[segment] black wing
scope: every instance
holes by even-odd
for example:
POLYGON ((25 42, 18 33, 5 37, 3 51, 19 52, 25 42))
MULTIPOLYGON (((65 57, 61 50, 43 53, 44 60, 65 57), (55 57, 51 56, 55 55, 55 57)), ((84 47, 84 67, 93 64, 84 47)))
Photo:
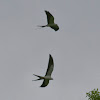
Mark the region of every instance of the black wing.
POLYGON ((56 25, 52 27, 51 25, 52 30, 53 28, 55 31, 59 30, 59 26, 57 25, 56 25))
POLYGON ((49 84, 49 80, 45 79, 44 80, 41 86, 39 87, 45 87, 49 84))
POLYGON ((54 22, 54 17, 51 15, 53 14, 51 14, 47 11, 45 11, 45 12, 47 16, 47 20, 48 24, 53 24, 54 22))
POLYGON ((52 56, 49 54, 49 59, 47 71, 45 76, 51 76, 54 66, 54 64, 52 56))

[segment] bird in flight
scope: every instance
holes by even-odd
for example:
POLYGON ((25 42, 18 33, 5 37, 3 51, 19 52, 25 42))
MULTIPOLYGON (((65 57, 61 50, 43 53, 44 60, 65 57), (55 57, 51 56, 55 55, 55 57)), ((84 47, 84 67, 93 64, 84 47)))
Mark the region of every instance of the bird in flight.
POLYGON ((39 77, 39 79, 33 80, 31 81, 43 80, 43 82, 41 86, 39 87, 45 87, 49 84, 49 80, 53 80, 53 78, 51 76, 52 72, 54 68, 54 62, 52 57, 49 53, 49 59, 48 66, 45 76, 41 76, 33 74, 34 75, 38 77, 39 77))
POLYGON ((59 26, 58 25, 54 23, 54 18, 52 14, 48 11, 45 10, 45 12, 47 16, 47 25, 39 26, 43 28, 44 27, 50 27, 56 31, 59 30, 59 26))

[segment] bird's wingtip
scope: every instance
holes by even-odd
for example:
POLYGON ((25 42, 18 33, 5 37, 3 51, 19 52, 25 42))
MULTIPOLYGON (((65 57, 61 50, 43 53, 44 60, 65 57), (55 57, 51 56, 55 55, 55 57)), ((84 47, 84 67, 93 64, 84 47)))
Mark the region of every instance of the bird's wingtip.
POLYGON ((47 87, 42 85, 39 87, 43 87, 41 88, 45 87, 47 87))
POLYGON ((48 13, 50 11, 45 10, 45 13, 48 13))
POLYGON ((50 53, 49 55, 49 59, 53 59, 52 55, 50 53))
POLYGON ((52 57, 50 53, 49 56, 50 57, 52 57))

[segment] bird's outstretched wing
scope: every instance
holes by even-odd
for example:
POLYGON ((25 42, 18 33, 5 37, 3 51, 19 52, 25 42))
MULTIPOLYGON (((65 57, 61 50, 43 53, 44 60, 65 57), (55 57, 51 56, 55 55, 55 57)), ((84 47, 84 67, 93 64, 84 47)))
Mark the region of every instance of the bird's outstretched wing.
POLYGON ((59 30, 59 26, 57 25, 53 26, 50 27, 56 31, 59 30))
POLYGON ((54 62, 52 57, 49 53, 49 58, 48 67, 46 73, 45 77, 46 76, 51 76, 54 66, 54 62))
POLYGON ((49 84, 49 80, 45 79, 44 80, 41 86, 39 87, 45 87, 49 84))
POLYGON ((47 16, 47 20, 48 24, 53 24, 54 22, 54 17, 51 15, 53 14, 51 14, 47 11, 45 11, 45 12, 47 16))

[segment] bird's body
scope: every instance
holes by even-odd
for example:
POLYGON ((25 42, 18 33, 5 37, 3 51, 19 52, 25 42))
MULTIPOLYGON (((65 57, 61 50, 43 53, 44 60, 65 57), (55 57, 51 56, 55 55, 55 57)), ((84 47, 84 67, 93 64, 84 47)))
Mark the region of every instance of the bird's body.
POLYGON ((42 80, 44 80, 41 86, 39 87, 45 87, 49 84, 49 80, 53 80, 53 78, 51 76, 54 66, 54 64, 53 59, 51 55, 49 55, 49 59, 48 66, 45 76, 41 76, 33 74, 34 75, 40 78, 36 80, 33 81, 42 80))
MULTIPOLYGON (((45 79, 52 80, 54 79, 50 76, 41 76, 34 74, 32 75, 39 77, 40 81, 41 80, 45 79)), ((35 81, 39 80, 37 79, 38 80, 33 80, 35 81)))
POLYGON ((51 13, 50 15, 50 12, 46 11, 45 12, 47 16, 47 25, 39 26, 42 27, 50 27, 56 31, 59 30, 59 26, 58 25, 54 23, 54 18, 51 13))

